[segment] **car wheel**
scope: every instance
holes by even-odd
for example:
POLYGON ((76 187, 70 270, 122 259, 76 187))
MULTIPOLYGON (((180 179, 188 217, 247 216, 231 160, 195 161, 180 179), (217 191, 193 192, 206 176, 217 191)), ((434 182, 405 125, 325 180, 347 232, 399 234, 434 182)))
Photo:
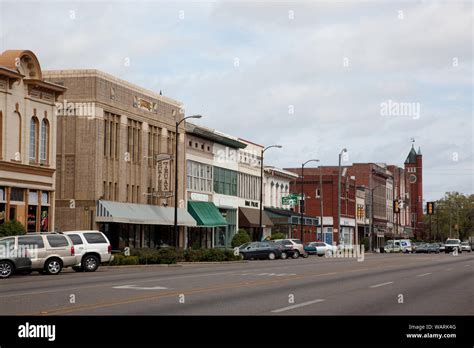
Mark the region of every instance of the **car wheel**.
POLYGON ((274 260, 276 256, 275 253, 271 252, 268 254, 268 259, 273 260, 274 260))
POLYGON ((45 262, 44 270, 46 274, 51 275, 56 275, 60 273, 62 269, 62 263, 60 259, 56 258, 52 258, 52 259, 47 260, 46 264, 45 262))
POLYGON ((288 257, 286 252, 282 252, 281 257, 281 259, 287 259, 288 257))
POLYGON ((76 272, 82 272, 84 271, 82 267, 77 266, 73 266, 72 269, 76 272))
POLYGON ((239 253, 240 260, 245 260, 245 255, 243 253, 239 253))
POLYGON ((99 267, 99 260, 97 257, 97 256, 92 255, 88 255, 84 257, 82 261, 83 268, 85 272, 95 272, 99 267))
POLYGON ((300 255, 299 251, 297 250, 295 250, 293 256, 292 255, 293 259, 297 259, 300 255))
POLYGON ((307 253, 305 253, 303 254, 302 255, 303 258, 308 258, 309 256, 309 254, 307 253))
POLYGON ((13 274, 14 270, 14 266, 12 262, 5 260, 0 262, 0 277, 1 279, 5 279, 9 277, 13 274))
POLYGON ((327 257, 331 257, 333 253, 331 250, 327 250, 325 253, 326 258, 327 257))
POLYGON ((325 255, 323 254, 318 254, 317 253, 318 257, 323 257, 325 255))

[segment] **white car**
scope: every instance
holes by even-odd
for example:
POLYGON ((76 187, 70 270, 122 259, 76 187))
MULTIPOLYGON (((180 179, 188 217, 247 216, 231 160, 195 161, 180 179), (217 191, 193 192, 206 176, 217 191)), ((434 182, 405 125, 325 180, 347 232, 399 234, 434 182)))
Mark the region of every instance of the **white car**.
POLYGON ((331 255, 336 253, 338 249, 338 247, 324 242, 311 242, 306 245, 305 248, 306 251, 311 254, 315 254, 321 257, 324 256, 331 256, 331 255))
POLYGON ((472 248, 470 244, 468 243, 470 242, 462 242, 461 245, 462 252, 463 251, 471 252, 472 250, 472 248))
POLYGON ((89 272, 95 272, 99 267, 101 263, 109 262, 112 257, 112 250, 111 245, 107 237, 100 231, 89 230, 87 231, 67 231, 62 233, 66 235, 71 239, 74 245, 77 259, 79 262, 72 268, 78 272, 82 271, 89 272))

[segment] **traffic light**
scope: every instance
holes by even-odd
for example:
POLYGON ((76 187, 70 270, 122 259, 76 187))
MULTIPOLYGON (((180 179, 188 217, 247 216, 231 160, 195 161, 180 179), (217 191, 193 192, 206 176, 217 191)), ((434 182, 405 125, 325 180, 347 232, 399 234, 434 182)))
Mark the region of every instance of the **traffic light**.
POLYGON ((396 213, 400 213, 400 205, 399 200, 394 200, 393 203, 393 212, 396 213))
POLYGON ((427 210, 427 215, 433 215, 434 213, 435 206, 435 202, 427 202, 427 207, 426 212, 427 210))

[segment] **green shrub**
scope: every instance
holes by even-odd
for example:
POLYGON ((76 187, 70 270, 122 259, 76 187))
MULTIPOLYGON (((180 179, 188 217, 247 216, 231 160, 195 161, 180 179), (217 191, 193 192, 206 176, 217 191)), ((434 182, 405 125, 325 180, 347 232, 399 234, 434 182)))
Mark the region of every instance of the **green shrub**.
POLYGON ((272 234, 270 239, 273 240, 281 239, 285 239, 286 237, 287 236, 283 233, 279 232, 272 234))
POLYGON ((125 256, 122 254, 115 254, 112 256, 114 256, 113 260, 110 263, 110 265, 114 266, 125 265, 138 265, 139 263, 139 257, 137 256, 125 256))
POLYGON ((178 254, 177 253, 176 249, 172 248, 163 248, 158 250, 157 254, 159 261, 158 263, 163 264, 173 264, 177 263, 178 254))
POLYGON ((225 254, 223 250, 214 248, 212 249, 205 249, 203 255, 203 259, 200 261, 217 261, 215 262, 225 261, 225 254))
POLYGON ((365 251, 368 251, 370 246, 370 242, 368 237, 364 237, 362 241, 362 242, 364 246, 365 251))
POLYGON ((203 249, 187 249, 184 253, 184 255, 185 261, 190 262, 197 262, 202 261, 203 257, 204 251, 203 249))
POLYGON ((10 221, 0 225, 0 237, 8 236, 21 235, 25 234, 26 230, 24 226, 18 221, 14 220, 10 220, 10 221))
POLYGON ((224 251, 225 261, 235 261, 240 260, 240 256, 234 254, 234 250, 232 249, 225 249, 224 251))
POLYGON ((242 229, 239 229, 237 233, 234 236, 231 243, 232 247, 234 248, 246 243, 251 242, 250 237, 246 230, 242 229))

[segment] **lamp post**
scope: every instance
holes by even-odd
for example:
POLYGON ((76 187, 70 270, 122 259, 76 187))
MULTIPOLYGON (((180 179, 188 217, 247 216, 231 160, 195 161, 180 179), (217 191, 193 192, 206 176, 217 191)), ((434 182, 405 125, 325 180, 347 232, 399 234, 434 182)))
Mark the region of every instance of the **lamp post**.
POLYGON ((191 118, 198 119, 202 117, 201 115, 191 115, 193 116, 183 117, 180 121, 176 121, 175 138, 175 159, 174 157, 175 163, 175 186, 174 193, 175 197, 174 202, 174 226, 175 244, 176 248, 179 248, 179 244, 178 221, 178 159, 179 129, 179 125, 184 121, 191 118))
POLYGON ((282 146, 280 145, 272 145, 264 148, 261 152, 261 163, 260 184, 260 196, 259 209, 259 234, 257 239, 260 240, 263 236, 262 218, 263 208, 263 175, 264 163, 263 165, 264 159, 264 152, 269 149, 272 148, 282 148, 282 146))
POLYGON ((304 210, 304 182, 304 167, 307 163, 312 162, 319 162, 319 160, 317 159, 312 159, 302 163, 301 172, 301 189, 300 210, 300 218, 301 236, 301 240, 303 244, 304 242, 304 222, 303 218, 304 210))
POLYGON ((339 154, 338 169, 338 224, 339 242, 340 245, 341 239, 342 234, 341 227, 341 162, 342 154, 347 152, 347 148, 343 148, 339 154))

